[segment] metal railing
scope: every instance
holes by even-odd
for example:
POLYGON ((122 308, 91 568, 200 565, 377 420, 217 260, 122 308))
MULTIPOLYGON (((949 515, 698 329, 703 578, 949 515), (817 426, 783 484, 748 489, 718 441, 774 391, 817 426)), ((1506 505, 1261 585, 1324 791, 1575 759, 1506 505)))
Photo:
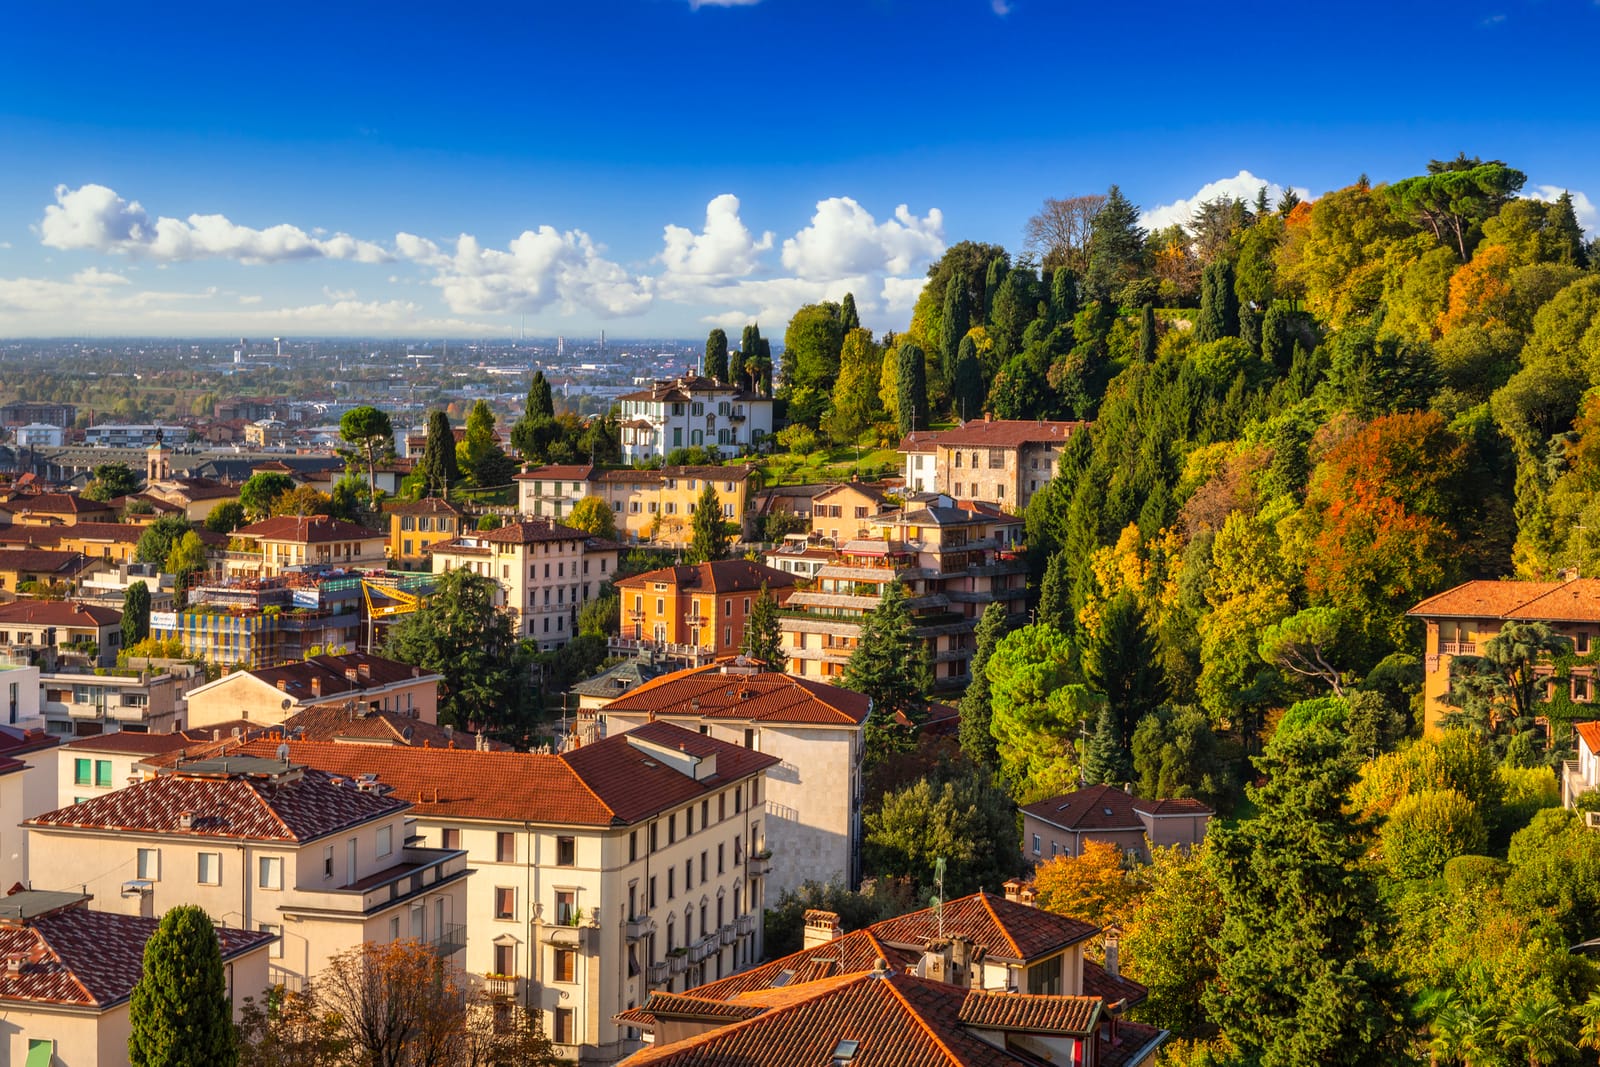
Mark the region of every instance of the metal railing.
POLYGON ((464 950, 466 946, 466 927, 462 924, 450 924, 443 927, 429 942, 430 947, 440 956, 447 957, 464 950))

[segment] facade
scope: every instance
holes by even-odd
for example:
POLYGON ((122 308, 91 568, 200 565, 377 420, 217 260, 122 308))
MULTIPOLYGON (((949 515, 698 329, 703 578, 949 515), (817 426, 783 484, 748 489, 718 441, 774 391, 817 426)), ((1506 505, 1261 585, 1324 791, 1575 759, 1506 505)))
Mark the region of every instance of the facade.
POLYGON ((369 781, 333 775, 283 760, 235 757, 182 763, 150 779, 27 820, 30 868, 70 884, 81 884, 112 912, 155 917, 177 904, 200 904, 214 919, 276 936, 269 980, 296 988, 323 969, 329 956, 369 941, 385 943, 408 936, 429 943, 458 965, 464 946, 467 868, 464 851, 411 847, 411 804, 369 781))
POLYGON ((952 430, 914 432, 902 440, 899 450, 905 457, 905 485, 908 491, 941 493, 957 499, 984 501, 1020 514, 1034 494, 1057 474, 1060 452, 1068 438, 1087 424, 1080 422, 1052 422, 1028 420, 993 420, 970 420, 952 430))
POLYGON ((257 448, 279 448, 290 441, 290 428, 282 421, 272 418, 266 418, 247 423, 244 429, 244 438, 247 445, 257 448))
POLYGON ((30 872, 27 834, 20 826, 25 818, 56 808, 57 784, 57 748, 61 740, 40 730, 0 727, 0 802, 0 872, 8 879, 2 888, 9 888, 19 882, 26 884, 30 872))
POLYGON ((1038 864, 1060 856, 1079 856, 1086 842, 1095 841, 1116 845, 1126 854, 1148 858, 1150 847, 1193 846, 1202 841, 1213 810, 1193 798, 1145 800, 1109 785, 1098 785, 1023 806, 1022 856, 1026 862, 1038 864))
POLYGON ((1600 720, 1573 724, 1577 750, 1577 759, 1565 762, 1561 772, 1562 801, 1564 807, 1573 808, 1578 798, 1600 787, 1600 720))
POLYGON ((681 565, 641 573, 615 583, 620 596, 620 635, 625 639, 657 646, 689 646, 713 656, 736 656, 743 642, 746 621, 764 584, 780 605, 793 594, 796 583, 793 574, 744 560, 720 560, 693 566, 681 565))
MULTIPOLYGON (((1600 633, 1600 579, 1577 578, 1558 582, 1470 581, 1424 600, 1409 611, 1408 616, 1421 619, 1425 626, 1425 731, 1432 732, 1449 708, 1444 699, 1449 695, 1451 662, 1456 655, 1478 655, 1484 642, 1498 635, 1507 622, 1543 622, 1572 641, 1576 654, 1588 654, 1600 633)), ((1573 703, 1584 704, 1596 701, 1596 682, 1592 666, 1574 666, 1568 683, 1573 703)))
POLYGON ((70 601, 19 600, 0 606, 0 647, 26 652, 52 649, 101 667, 113 667, 121 642, 121 611, 116 609, 70 601))
POLYGON ((809 583, 816 579, 823 568, 833 560, 835 553, 833 549, 812 544, 806 535, 789 535, 777 548, 765 554, 764 561, 767 565, 791 574, 805 582, 809 583))
POLYGON ((46 423, 33 423, 16 427, 13 433, 14 441, 19 448, 44 447, 48 448, 61 447, 64 443, 64 428, 46 423))
MULTIPOLYGON (((21 1067, 88 1067, 126 1062, 131 1031, 130 996, 142 973, 145 946, 160 921, 89 908, 89 895, 69 892, 27 891, 0 898, 0 954, 18 963, 0 974, 0 1005, 4 1006, 6 1025, 0 1040, 0 1060, 21 1067)), ((245 997, 260 999, 269 985, 269 958, 277 943, 271 934, 221 925, 217 930, 227 991, 237 1019, 245 997)))
POLYGON ((682 378, 656 381, 647 389, 621 395, 621 444, 624 461, 630 463, 652 459, 663 459, 674 450, 691 447, 714 448, 727 455, 738 455, 755 451, 773 431, 773 400, 741 387, 698 376, 691 372, 682 378))
MULTIPOLYGON (((760 960, 765 879, 752 861, 762 851, 764 778, 775 758, 671 725, 657 723, 558 755, 289 742, 292 759, 342 774, 369 773, 415 802, 416 828, 428 845, 465 851, 475 873, 468 893, 467 970, 491 997, 518 1003, 540 1014, 545 1030, 566 1055, 587 1063, 611 1063, 634 1047, 612 1016, 642 1003, 654 990, 677 990, 733 973, 760 960)), ((263 739, 245 751, 271 751, 279 742, 263 739)))
POLYGON ((864 483, 844 483, 830 488, 813 498, 811 512, 811 531, 814 536, 838 544, 871 537, 880 518, 893 509, 886 492, 880 487, 864 483))
POLYGON ((170 443, 187 441, 190 433, 186 427, 171 425, 145 424, 111 424, 107 423, 88 427, 84 432, 84 444, 89 447, 110 448, 146 448, 163 441, 170 443))
POLYGON ((771 852, 759 860, 770 872, 770 900, 808 880, 856 885, 860 877, 863 732, 869 699, 848 690, 731 664, 675 672, 644 683, 603 706, 594 716, 595 730, 601 737, 636 728, 653 721, 669 722, 716 739, 778 757, 782 767, 768 779, 764 835, 771 852))
POLYGON ((13 728, 25 730, 43 728, 41 672, 37 666, 0 662, 0 714, 0 723, 13 728))
POLYGON ((189 679, 169 672, 131 669, 102 668, 105 674, 87 670, 43 672, 38 679, 43 698, 39 708, 49 733, 82 736, 123 731, 166 733, 184 729, 181 707, 189 679))
POLYGON ((15 497, 1 505, 0 509, 8 514, 10 522, 22 525, 49 526, 70 526, 83 522, 112 523, 117 521, 116 511, 110 503, 89 500, 76 493, 41 493, 15 497))
POLYGON ((42 526, 21 524, 0 528, 0 546, 13 549, 30 547, 65 552, 75 552, 112 564, 131 563, 143 528, 137 525, 103 521, 94 521, 62 525, 42 526))
POLYGON ((198 729, 241 720, 257 726, 277 725, 308 708, 343 705, 352 701, 384 711, 392 711, 431 725, 437 722, 439 676, 417 667, 371 654, 320 655, 276 666, 234 671, 187 693, 189 725, 198 729))
POLYGON ((134 583, 143 583, 150 595, 150 606, 153 611, 171 611, 174 604, 175 576, 161 572, 159 565, 151 563, 131 563, 109 564, 102 560, 96 560, 96 570, 85 575, 79 584, 80 599, 86 602, 121 609, 128 590, 134 583))
POLYGON ((572 509, 585 497, 596 496, 612 507, 619 537, 632 541, 655 541, 669 545, 687 545, 691 539, 692 517, 705 484, 709 481, 717 491, 724 521, 738 525, 742 535, 748 536, 753 529, 756 482, 752 466, 674 466, 651 470, 631 469, 602 470, 591 466, 545 466, 518 474, 519 510, 525 515, 556 519, 571 515, 572 509))
POLYGON ((434 496, 420 500, 388 506, 384 509, 389 523, 388 556, 390 565, 400 569, 427 569, 432 547, 439 543, 452 540, 463 532, 461 513, 446 501, 434 496))
POLYGON ((75 405, 67 403, 35 402, 17 401, 0 406, 0 424, 6 425, 31 424, 45 424, 65 428, 74 425, 77 412, 75 405))
POLYGON ((241 528, 234 533, 235 537, 251 541, 259 546, 260 557, 252 559, 253 553, 232 553, 225 567, 232 577, 270 577, 305 568, 369 568, 382 570, 386 563, 386 539, 383 534, 352 523, 321 515, 273 517, 241 528))
POLYGON ((237 500, 239 487, 208 478, 192 477, 172 477, 165 449, 153 449, 147 459, 154 473, 149 473, 146 494, 180 508, 191 523, 203 522, 219 504, 231 500, 237 500))
POLYGON ((517 475, 519 513, 535 517, 548 517, 558 520, 570 516, 577 503, 594 492, 596 468, 592 464, 580 465, 547 465, 531 469, 517 475))
POLYGON ((71 806, 152 777, 155 771, 149 761, 180 755, 199 746, 196 737, 183 733, 142 733, 120 731, 65 740, 54 751, 56 796, 48 805, 27 813, 27 817, 71 806))
MULTIPOLYGON (((364 575, 289 573, 270 578, 239 577, 203 581, 189 588, 189 606, 181 612, 151 612, 151 636, 178 641, 186 658, 198 658, 229 667, 262 667, 305 658, 315 651, 340 651, 356 647, 363 637, 364 575)), ((406 590, 408 579, 399 579, 399 587, 406 590)))

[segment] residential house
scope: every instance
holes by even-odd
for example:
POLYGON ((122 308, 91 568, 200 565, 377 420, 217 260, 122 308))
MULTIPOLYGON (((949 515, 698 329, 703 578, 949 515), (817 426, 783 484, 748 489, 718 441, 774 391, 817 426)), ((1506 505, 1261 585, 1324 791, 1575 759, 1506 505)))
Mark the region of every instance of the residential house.
POLYGON ((388 557, 390 565, 402 569, 427 569, 432 548, 435 544, 452 540, 463 532, 461 512, 446 501, 436 497, 428 497, 417 501, 386 505, 384 510, 389 522, 388 557))
POLYGON ((384 569, 386 562, 386 539, 383 534, 360 525, 325 516, 275 516, 241 528, 233 536, 253 543, 259 547, 259 557, 252 553, 230 553, 224 565, 229 576, 269 577, 314 567, 384 569))
POLYGON ((834 548, 822 546, 820 542, 814 544, 806 534, 787 535, 776 548, 764 554, 764 561, 767 565, 791 574, 809 584, 817 578, 823 568, 833 561, 836 553, 834 548))
POLYGON ((183 698, 191 679, 191 673, 143 669, 98 668, 103 674, 89 669, 44 671, 38 679, 43 698, 40 707, 48 731, 54 734, 85 736, 122 731, 168 733, 185 728, 182 713, 183 698))
POLYGON ((41 549, 0 549, 0 591, 10 594, 25 593, 24 585, 74 591, 87 576, 103 569, 104 563, 76 552, 41 549))
POLYGON ((591 464, 578 465, 546 465, 530 469, 516 475, 518 490, 518 509, 522 515, 537 517, 548 517, 559 520, 570 516, 577 503, 594 492, 597 485, 595 478, 596 468, 591 464))
POLYGON ((204 477, 172 477, 170 472, 150 478, 146 488, 147 494, 183 509, 185 516, 192 522, 203 522, 219 504, 238 499, 239 486, 204 477))
POLYGON ((61 427, 43 423, 30 423, 32 424, 17 426, 13 432, 13 439, 18 449, 39 448, 56 448, 64 445, 65 430, 61 427))
MULTIPOLYGON (((142 974, 145 945, 159 925, 159 920, 89 908, 90 894, 31 890, 0 897, 0 953, 8 963, 0 975, 0 1001, 7 1021, 0 1042, 0 1060, 21 1067, 91 1067, 127 1062, 131 1031, 130 996, 142 974)), ((227 995, 236 1019, 247 996, 260 1000, 269 985, 269 958, 277 944, 273 934, 223 925, 217 928, 227 995)))
POLYGON ((1104 965, 1085 958, 1084 945, 1101 931, 1086 922, 1041 911, 1014 898, 981 892, 842 934, 836 913, 808 910, 803 950, 731 977, 675 994, 655 994, 640 1008, 619 1013, 619 1021, 651 1032, 654 1045, 623 1062, 632 1067, 718 1063, 891 1067, 911 1063, 952 1067, 995 1067, 1055 1063, 1099 1067, 1148 1067, 1167 1033, 1126 1019, 1126 1008, 1147 998, 1145 987, 1120 975, 1116 937, 1103 938, 1104 965))
POLYGON ((41 710, 42 687, 40 670, 35 664, 0 662, 0 701, 0 724, 21 730, 42 729, 46 726, 41 710))
POLYGON ((81 884, 112 911, 155 917, 177 904, 202 905, 214 919, 276 935, 269 980, 296 988, 325 968, 328 957, 368 941, 387 943, 407 936, 432 944, 446 958, 459 965, 466 917, 466 856, 461 850, 412 846, 411 804, 368 779, 338 775, 276 759, 232 756, 165 767, 155 777, 26 820, 30 866, 68 884, 81 884))
POLYGON ((273 418, 266 418, 247 423, 244 429, 244 438, 247 445, 254 448, 270 449, 282 447, 288 443, 290 436, 290 430, 284 422, 273 418))
POLYGON ((692 538, 692 515, 708 480, 716 490, 725 522, 737 524, 745 537, 754 532, 754 468, 750 466, 674 466, 651 470, 627 469, 604 470, 587 466, 549 466, 532 469, 518 476, 520 510, 526 515, 556 517, 570 516, 573 506, 586 497, 595 496, 612 506, 618 535, 631 541, 656 541, 670 545, 687 545, 692 538))
POLYGON ((679 669, 664 657, 658 658, 654 652, 645 651, 639 655, 624 660, 594 677, 576 683, 568 689, 568 694, 577 697, 579 712, 596 712, 607 703, 648 681, 679 669))
POLYGON ((620 597, 620 634, 624 640, 655 646, 688 646, 710 656, 736 656, 743 642, 746 622, 763 587, 781 604, 795 592, 795 576, 762 564, 730 559, 692 565, 676 565, 631 576, 614 583, 620 597))
POLYGON ((142 526, 112 522, 84 522, 68 526, 48 526, 16 525, 0 528, 0 546, 9 549, 35 548, 66 552, 75 552, 112 564, 132 562, 139 539, 144 531, 142 526))
MULTIPOLYGON (((559 754, 287 742, 293 760, 343 775, 366 774, 413 800, 417 831, 430 846, 464 851, 475 873, 468 891, 467 969, 488 995, 535 1011, 563 1054, 585 1063, 610 1063, 629 1050, 615 1012, 643 1003, 653 990, 680 988, 730 974, 761 959, 764 879, 752 861, 762 849, 764 776, 777 759, 662 722, 559 754)), ((279 742, 267 738, 248 745, 245 752, 271 752, 279 742)))
POLYGON ((983 420, 972 419, 951 430, 914 432, 902 440, 899 450, 905 457, 905 484, 908 491, 942 493, 955 498, 985 501, 1020 514, 1034 494, 1057 474, 1060 455, 1069 437, 1087 423, 1026 420, 993 420, 986 416, 983 420))
POLYGON ((58 738, 38 729, 0 727, 0 869, 0 891, 28 881, 28 837, 19 827, 24 819, 56 807, 58 738))
POLYGON ((782 765, 768 780, 764 836, 772 852, 761 861, 770 868, 769 890, 773 899, 809 880, 838 882, 853 887, 860 878, 863 731, 869 708, 868 698, 848 690, 730 663, 667 674, 632 689, 595 712, 596 733, 604 737, 654 721, 670 722, 713 738, 778 757, 782 765))
POLYGON ((339 706, 355 700, 366 706, 399 713, 426 723, 437 723, 439 675, 425 672, 422 668, 367 653, 356 652, 338 655, 320 655, 276 666, 233 671, 187 692, 189 726, 201 729, 240 719, 258 726, 276 725, 311 707, 339 706))
POLYGON ((121 643, 121 611, 112 608, 70 601, 19 600, 0 605, 0 648, 8 647, 25 652, 48 649, 71 653, 97 666, 113 666, 121 643))
POLYGON ((109 564, 104 561, 96 561, 97 570, 87 574, 80 582, 78 599, 84 602, 122 608, 129 588, 136 583, 144 584, 150 597, 150 606, 153 611, 172 611, 175 600, 176 576, 161 572, 161 565, 153 563, 129 563, 109 564))
POLYGON ((20 525, 49 526, 70 526, 85 522, 111 523, 117 520, 116 509, 108 502, 89 500, 76 493, 41 493, 14 497, 0 505, 0 520, 20 525))
POLYGON ((813 512, 813 502, 818 495, 832 490, 835 486, 829 482, 797 485, 781 485, 762 489, 757 495, 756 518, 762 521, 773 515, 788 515, 808 526, 813 512))
POLYGON ((834 485, 812 499, 810 532, 815 536, 838 544, 872 537, 879 518, 896 507, 890 500, 886 489, 869 483, 851 482, 834 485))
POLYGON ((1574 808, 1579 797, 1600 787, 1600 721, 1590 721, 1573 724, 1578 758, 1563 763, 1561 784, 1563 807, 1574 808))
POLYGON ((738 385, 731 385, 691 373, 676 379, 655 381, 649 388, 621 395, 621 443, 624 462, 664 458, 674 450, 691 447, 713 448, 725 454, 736 455, 754 452, 773 431, 773 400, 738 385))
POLYGON ((1023 806, 1022 853, 1025 862, 1040 863, 1061 856, 1081 856, 1085 843, 1093 841, 1116 845, 1126 854, 1148 858, 1150 847, 1193 846, 1203 840, 1213 810, 1194 798, 1147 800, 1110 785, 1096 785, 1023 806))
POLYGON ((71 806, 152 777, 155 772, 149 761, 169 756, 177 757, 205 743, 196 735, 185 732, 149 733, 118 731, 63 740, 54 751, 56 796, 49 804, 27 813, 27 817, 71 806))
MULTIPOLYGON (((1436 731, 1441 716, 1448 712, 1451 663, 1456 655, 1480 655, 1483 644, 1500 633, 1507 622, 1543 622, 1573 642, 1575 653, 1588 654, 1600 632, 1600 579, 1577 579, 1543 582, 1477 580, 1467 582, 1422 601, 1407 613, 1425 624, 1424 697, 1425 730, 1436 731)), ((1596 682, 1593 666, 1574 666, 1566 683, 1572 702, 1584 705, 1596 701, 1596 682)))

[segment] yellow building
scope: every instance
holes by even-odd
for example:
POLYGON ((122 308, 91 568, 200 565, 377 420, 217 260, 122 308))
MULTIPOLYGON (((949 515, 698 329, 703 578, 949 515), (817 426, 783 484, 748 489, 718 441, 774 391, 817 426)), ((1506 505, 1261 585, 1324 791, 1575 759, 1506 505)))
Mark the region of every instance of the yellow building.
POLYGON ((433 545, 453 539, 461 533, 462 513, 441 498, 429 497, 421 500, 385 506, 385 512, 389 520, 388 556, 392 565, 400 569, 426 569, 433 545))
POLYGON ((75 589, 83 578, 104 568, 106 564, 73 551, 33 549, 0 549, 0 592, 15 594, 24 583, 41 583, 48 586, 75 589))
POLYGON ((811 502, 811 533, 839 544, 848 541, 873 537, 877 519, 892 509, 887 493, 879 486, 863 483, 844 483, 832 487, 814 497, 811 502))
POLYGON ((759 481, 752 466, 679 466, 652 471, 617 470, 598 472, 599 496, 612 505, 619 535, 632 540, 656 540, 669 545, 687 545, 692 538, 693 513, 708 481, 718 494, 724 522, 737 524, 745 536, 759 481))
POLYGON ((310 707, 339 706, 353 702, 394 712, 431 724, 437 723, 437 689, 442 677, 421 668, 367 653, 358 652, 341 655, 321 655, 276 666, 232 672, 187 692, 188 725, 198 728, 242 720, 261 726, 277 725, 310 707))

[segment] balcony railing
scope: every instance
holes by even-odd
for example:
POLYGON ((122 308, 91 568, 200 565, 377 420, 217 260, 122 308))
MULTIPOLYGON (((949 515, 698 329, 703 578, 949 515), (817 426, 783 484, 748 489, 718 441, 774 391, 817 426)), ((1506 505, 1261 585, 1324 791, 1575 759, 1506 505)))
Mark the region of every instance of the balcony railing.
POLYGON ((724 946, 732 945, 736 939, 737 935, 737 931, 734 925, 730 923, 721 927, 718 932, 719 943, 724 946))
POLYGON ((489 997, 497 999, 513 1000, 517 999, 520 978, 508 975, 487 974, 485 978, 484 991, 489 997))
POLYGON ((752 914, 745 914, 737 917, 734 924, 740 936, 750 935, 754 932, 755 924, 755 916, 752 914))
POLYGON ((768 849, 751 855, 747 862, 747 874, 751 877, 759 877, 768 874, 771 869, 771 853, 768 849))
POLYGON ((681 975, 687 971, 689 960, 686 950, 674 950, 673 954, 669 954, 668 963, 669 970, 672 975, 681 975))
POLYGON ((625 927, 625 936, 628 941, 638 941, 644 939, 654 927, 653 921, 646 917, 640 917, 626 921, 625 927))
POLYGON ((716 934, 710 934, 695 942, 690 950, 689 957, 692 962, 698 963, 710 958, 720 951, 720 943, 716 934))
POLYGON ((670 978, 669 964, 665 961, 650 963, 648 979, 651 984, 665 984, 670 978))
POLYGON ((466 926, 459 924, 451 924, 446 926, 429 941, 430 946, 436 954, 442 957, 448 957, 465 950, 466 944, 466 926))
POLYGON ((574 949, 587 952, 592 950, 598 932, 595 928, 587 926, 558 925, 545 928, 544 941, 553 946, 574 949))
POLYGON ((1440 654, 1461 655, 1477 655, 1477 643, 1473 641, 1441 641, 1439 645, 1440 654))

